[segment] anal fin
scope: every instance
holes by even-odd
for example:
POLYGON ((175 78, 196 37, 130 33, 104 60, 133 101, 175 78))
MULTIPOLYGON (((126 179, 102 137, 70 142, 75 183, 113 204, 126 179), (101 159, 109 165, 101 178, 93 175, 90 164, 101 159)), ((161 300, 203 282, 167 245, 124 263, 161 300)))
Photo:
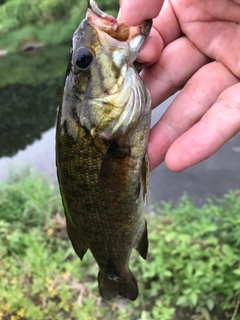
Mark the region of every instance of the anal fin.
POLYGON ((148 236, 147 227, 147 223, 145 220, 145 227, 141 237, 139 240, 138 245, 137 243, 136 249, 142 257, 144 259, 146 259, 148 251, 148 236))

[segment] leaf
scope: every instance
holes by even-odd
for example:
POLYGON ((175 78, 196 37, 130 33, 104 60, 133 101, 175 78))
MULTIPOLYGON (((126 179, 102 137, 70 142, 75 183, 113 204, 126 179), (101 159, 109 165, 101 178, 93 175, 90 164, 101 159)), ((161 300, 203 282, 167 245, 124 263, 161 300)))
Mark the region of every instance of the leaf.
POLYGON ((187 304, 187 297, 186 296, 183 296, 179 297, 176 303, 176 305, 186 306, 187 304))
POLYGON ((240 268, 233 270, 233 273, 237 275, 240 275, 240 268))
POLYGON ((177 233, 175 232, 170 232, 166 234, 165 237, 166 242, 170 242, 175 239, 176 239, 177 233))
POLYGON ((168 270, 165 270, 164 272, 164 276, 169 278, 170 277, 172 276, 172 272, 168 270))
POLYGON ((192 263, 190 263, 187 265, 186 272, 187 270, 187 275, 190 276, 192 275, 194 267, 193 269, 193 267, 192 263))
POLYGON ((186 234, 180 234, 178 238, 180 242, 184 243, 185 244, 190 245, 191 241, 192 240, 190 236, 186 234))
POLYGON ((190 301, 191 301, 193 306, 196 306, 198 301, 198 295, 194 292, 192 292, 190 296, 190 301))
POLYGON ((214 304, 213 300, 207 300, 206 305, 207 303, 208 310, 211 311, 213 310, 215 304, 214 304))
POLYGON ((234 290, 239 290, 240 288, 240 281, 238 281, 234 283, 234 290))
POLYGON ((199 269, 198 271, 197 269, 194 275, 196 277, 200 277, 204 275, 204 274, 203 270, 199 269))

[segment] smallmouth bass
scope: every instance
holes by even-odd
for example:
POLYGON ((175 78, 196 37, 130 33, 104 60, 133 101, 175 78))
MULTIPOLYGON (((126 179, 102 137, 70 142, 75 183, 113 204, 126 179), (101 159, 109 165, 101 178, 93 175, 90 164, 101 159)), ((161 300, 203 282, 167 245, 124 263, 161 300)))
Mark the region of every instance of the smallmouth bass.
POLYGON ((148 175, 148 161, 146 151, 151 115, 151 97, 133 65, 144 40, 150 32, 152 20, 146 21, 139 26, 128 27, 127 23, 118 24, 115 18, 101 11, 94 1, 90 0, 90 6, 85 17, 73 35, 69 61, 58 115, 56 139, 56 162, 61 195, 65 211, 68 235, 77 254, 82 259, 87 250, 91 251, 100 269, 98 279, 100 295, 105 299, 111 299, 119 295, 134 301, 138 295, 138 285, 128 266, 131 252, 134 247, 145 260, 148 248, 147 228, 144 212, 144 204, 147 191, 148 175))

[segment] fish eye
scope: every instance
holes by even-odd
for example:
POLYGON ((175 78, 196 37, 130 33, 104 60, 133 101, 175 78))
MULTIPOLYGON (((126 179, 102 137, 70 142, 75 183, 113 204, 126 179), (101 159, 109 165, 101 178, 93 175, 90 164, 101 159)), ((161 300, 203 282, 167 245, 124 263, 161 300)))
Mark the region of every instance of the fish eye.
POLYGON ((84 70, 87 69, 91 62, 92 62, 93 56, 89 49, 88 49, 85 47, 79 47, 75 53, 75 55, 74 59, 76 64, 79 68, 84 70))

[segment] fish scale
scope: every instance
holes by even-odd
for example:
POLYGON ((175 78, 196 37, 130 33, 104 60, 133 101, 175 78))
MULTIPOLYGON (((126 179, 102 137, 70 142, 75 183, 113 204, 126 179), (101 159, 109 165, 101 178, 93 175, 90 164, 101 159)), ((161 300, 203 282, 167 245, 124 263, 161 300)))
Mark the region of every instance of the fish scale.
POLYGON ((91 7, 87 12, 86 17, 80 24, 73 36, 72 44, 58 117, 56 135, 56 159, 58 178, 66 219, 69 237, 78 256, 82 259, 88 248, 93 255, 100 269, 98 277, 100 295, 105 299, 111 299, 119 295, 132 300, 136 299, 138 295, 138 285, 128 265, 131 253, 133 248, 137 249, 141 256, 145 259, 147 254, 148 245, 146 221, 144 215, 144 203, 147 191, 148 171, 148 164, 146 149, 150 124, 151 110, 151 99, 149 94, 133 65, 142 44, 151 29, 151 21, 147 21, 136 27, 128 27, 126 23, 118 25, 117 20, 98 9, 95 2, 90 0, 91 7))

